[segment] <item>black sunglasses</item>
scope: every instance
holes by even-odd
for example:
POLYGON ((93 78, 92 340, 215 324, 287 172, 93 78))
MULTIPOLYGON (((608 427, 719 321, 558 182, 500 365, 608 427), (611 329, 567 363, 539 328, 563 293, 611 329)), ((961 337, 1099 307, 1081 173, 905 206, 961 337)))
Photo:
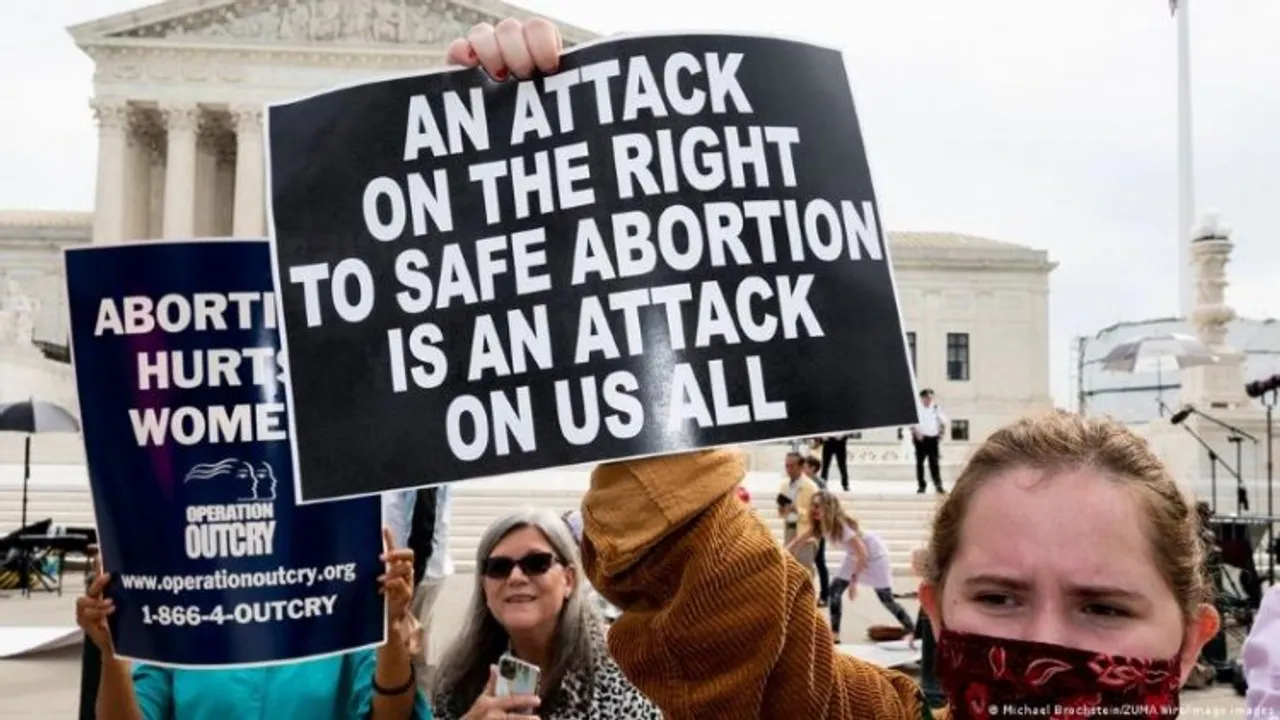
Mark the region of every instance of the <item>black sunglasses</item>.
POLYGON ((540 576, 548 572, 559 560, 552 553, 540 552, 534 552, 517 559, 501 556, 491 556, 484 561, 483 574, 491 579, 498 580, 505 580, 509 578, 515 568, 519 567, 522 573, 528 577, 540 576))

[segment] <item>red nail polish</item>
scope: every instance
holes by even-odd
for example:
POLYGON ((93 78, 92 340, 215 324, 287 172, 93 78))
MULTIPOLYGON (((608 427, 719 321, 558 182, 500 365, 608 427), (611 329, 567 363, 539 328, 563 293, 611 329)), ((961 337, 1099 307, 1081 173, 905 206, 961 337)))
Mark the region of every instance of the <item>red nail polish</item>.
POLYGON ((508 70, 504 68, 495 73, 493 77, 496 81, 501 82, 508 78, 508 70))

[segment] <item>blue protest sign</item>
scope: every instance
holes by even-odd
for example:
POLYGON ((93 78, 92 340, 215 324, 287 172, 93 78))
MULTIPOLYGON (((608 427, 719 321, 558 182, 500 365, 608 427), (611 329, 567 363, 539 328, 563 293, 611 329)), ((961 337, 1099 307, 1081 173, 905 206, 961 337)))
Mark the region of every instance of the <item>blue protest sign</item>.
POLYGON ((176 667, 226 667, 298 660, 370 647, 385 641, 384 601, 376 589, 381 572, 381 505, 376 497, 299 506, 295 502, 285 394, 268 244, 259 240, 156 242, 68 249, 65 260, 75 369, 88 467, 102 556, 113 577, 107 592, 117 606, 110 624, 118 656, 176 667))

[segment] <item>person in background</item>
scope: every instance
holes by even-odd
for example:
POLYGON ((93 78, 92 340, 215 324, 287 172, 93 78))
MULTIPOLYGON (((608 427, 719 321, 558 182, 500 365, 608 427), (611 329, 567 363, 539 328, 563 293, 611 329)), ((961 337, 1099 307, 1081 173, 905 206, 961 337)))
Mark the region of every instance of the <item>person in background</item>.
POLYGON ((414 592, 411 611, 420 624, 422 636, 422 651, 414 657, 420 686, 425 690, 430 687, 430 636, 433 624, 434 607, 448 579, 454 572, 454 565, 449 552, 452 491, 451 485, 417 489, 411 518, 407 546, 415 552, 415 576, 421 579, 414 592))
MULTIPOLYGON (((826 536, 821 536, 816 545, 814 561, 819 585, 819 596, 818 601, 819 607, 827 607, 830 597, 830 577, 826 557, 826 536)), ((826 481, 819 474, 823 463, 813 456, 805 456, 805 462, 806 472, 810 479, 814 481, 821 491, 827 491, 826 481)))
POLYGON ((582 541, 583 529, 581 511, 578 509, 571 509, 563 513, 562 518, 568 527, 576 544, 580 547, 582 541))
POLYGON ((777 501, 778 516, 784 521, 784 546, 795 548, 797 560, 812 576, 816 575, 815 548, 812 544, 804 545, 791 545, 802 528, 806 528, 809 524, 808 514, 813 495, 819 491, 817 484, 805 472, 804 457, 798 453, 788 453, 784 460, 784 470, 786 477, 780 486, 777 501))
MULTIPOLYGON (((918 613, 913 635, 909 642, 909 647, 914 648, 918 640, 921 647, 920 682, 924 697, 930 709, 938 709, 946 706, 946 697, 938 683, 935 670, 936 660, 935 656, 936 648, 934 631, 927 614, 922 607, 918 613)), ((911 565, 913 573, 921 580, 925 579, 928 553, 927 548, 918 548, 912 551, 911 565)))
POLYGON ((808 515, 811 497, 820 490, 817 483, 807 475, 804 457, 798 453, 788 453, 784 460, 785 479, 781 483, 778 493, 778 515, 784 521, 785 535, 785 542, 790 542, 798 532, 798 528, 808 524, 808 515))
POLYGON ((488 527, 478 543, 476 583, 469 611, 455 642, 444 652, 432 682, 432 699, 436 717, 445 720, 660 720, 659 711, 628 681, 609 654, 604 635, 604 624, 588 595, 576 544, 565 519, 549 511, 526 509, 503 515, 488 527), (505 652, 541 668, 539 697, 494 698, 495 665, 505 652))
POLYGON ((1269 589, 1265 596, 1241 652, 1244 677, 1247 684, 1246 697, 1246 716, 1252 718, 1280 718, 1280 586, 1269 589))
MULTIPOLYGON (((1214 528, 1212 507, 1208 502, 1198 502, 1196 506, 1197 514, 1200 524, 1200 534, 1205 551, 1204 571, 1215 597, 1221 596, 1224 591, 1224 572, 1222 549, 1214 528)), ((1229 656, 1229 650, 1225 627, 1220 627, 1218 632, 1205 646, 1201 659, 1202 663, 1209 671, 1203 679, 1206 686, 1213 680, 1228 682, 1235 678, 1235 668, 1229 656)))
POLYGON ((849 491, 849 484, 847 464, 847 458, 849 434, 843 434, 834 436, 826 436, 821 438, 822 444, 822 458, 819 464, 821 477, 824 482, 828 481, 832 462, 834 461, 839 472, 842 489, 847 492, 849 491))
POLYGON ((861 529, 857 520, 844 511, 838 497, 826 490, 813 495, 810 517, 810 525, 793 541, 794 545, 818 542, 818 538, 828 538, 847 554, 831 585, 830 608, 830 622, 835 641, 839 642, 842 617, 843 595, 847 589, 851 600, 855 597, 857 584, 862 584, 873 588, 881 604, 892 613, 908 634, 914 631, 915 625, 906 611, 897 601, 893 594, 891 568, 888 552, 880 538, 874 534, 861 529))
POLYGON ((102 594, 111 575, 100 573, 76 604, 76 622, 102 653, 102 665, 95 712, 98 720, 222 720, 226 718, 305 718, 309 720, 348 720, 355 717, 376 720, 431 720, 432 714, 424 693, 418 690, 411 656, 416 624, 408 613, 413 587, 413 551, 396 548, 390 529, 383 529, 388 551, 381 557, 389 569, 379 583, 388 600, 389 641, 375 650, 363 650, 325 658, 254 668, 189 670, 165 668, 142 663, 134 665, 116 657, 107 619, 114 610, 114 603, 102 594))
POLYGON ((804 473, 817 487, 819 491, 828 489, 827 481, 822 477, 821 473, 822 463, 816 456, 810 455, 804 455, 802 464, 804 473))
POLYGON ((385 528, 389 531, 394 542, 400 547, 406 547, 411 530, 411 520, 416 502, 417 490, 396 490, 381 493, 380 497, 385 528))
POLYGON ((922 389, 919 394, 920 401, 918 408, 920 423, 912 428, 912 433, 915 456, 918 493, 926 493, 925 466, 927 462, 930 476, 936 491, 940 494, 945 492, 942 482, 940 467, 940 443, 945 434, 949 419, 938 404, 934 400, 934 392, 930 389, 922 389))

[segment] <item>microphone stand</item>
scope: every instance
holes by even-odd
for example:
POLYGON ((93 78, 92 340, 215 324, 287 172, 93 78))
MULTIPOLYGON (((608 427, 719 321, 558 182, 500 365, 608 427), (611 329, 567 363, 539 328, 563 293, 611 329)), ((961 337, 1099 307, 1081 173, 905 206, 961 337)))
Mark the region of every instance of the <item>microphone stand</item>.
MULTIPOLYGON (((1216 452, 1199 434, 1186 425, 1180 423, 1179 426, 1196 440, 1206 451, 1211 461, 1211 511, 1217 515, 1216 470, 1220 462, 1225 470, 1240 482, 1240 477, 1216 452)), ((1240 510, 1238 506, 1237 515, 1240 510)))
POLYGON ((1237 507, 1237 516, 1244 510, 1249 510, 1248 492, 1243 482, 1242 473, 1242 443, 1245 438, 1257 445, 1258 439, 1240 428, 1224 422, 1205 413, 1194 407, 1188 406, 1192 413, 1224 429, 1229 433, 1227 441, 1235 445, 1236 463, 1234 472, 1223 460, 1223 464, 1236 479, 1237 507))
POLYGON ((1193 406, 1187 406, 1192 413, 1209 421, 1228 431, 1230 433, 1246 439, 1255 444, 1259 443, 1258 439, 1242 429, 1220 420, 1201 411, 1193 406))

